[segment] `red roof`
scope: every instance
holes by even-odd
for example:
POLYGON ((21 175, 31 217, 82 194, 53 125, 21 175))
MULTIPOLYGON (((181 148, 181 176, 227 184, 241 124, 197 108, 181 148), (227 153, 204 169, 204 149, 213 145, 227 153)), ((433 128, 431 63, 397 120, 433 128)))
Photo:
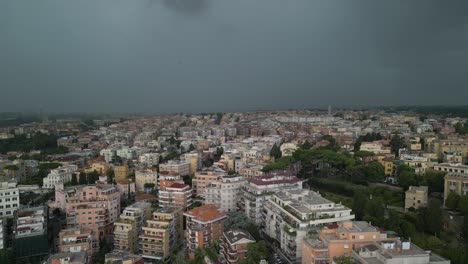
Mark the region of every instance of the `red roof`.
POLYGON ((169 187, 172 188, 185 188, 187 185, 188 187, 188 185, 180 183, 176 183, 178 182, 174 183, 169 187))

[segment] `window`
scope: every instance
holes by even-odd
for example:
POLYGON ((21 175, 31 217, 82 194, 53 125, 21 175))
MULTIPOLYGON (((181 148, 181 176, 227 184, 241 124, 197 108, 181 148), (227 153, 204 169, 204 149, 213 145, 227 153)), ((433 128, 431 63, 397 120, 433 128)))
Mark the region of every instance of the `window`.
POLYGON ((348 244, 344 244, 344 248, 347 249, 349 248, 349 245, 348 244))

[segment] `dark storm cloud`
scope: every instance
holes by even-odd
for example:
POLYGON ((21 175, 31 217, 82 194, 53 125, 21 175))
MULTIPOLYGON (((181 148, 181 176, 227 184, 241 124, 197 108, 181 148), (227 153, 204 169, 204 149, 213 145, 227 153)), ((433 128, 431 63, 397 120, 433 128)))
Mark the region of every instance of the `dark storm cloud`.
POLYGON ((54 0, 28 1, 0 0, 0 83, 2 99, 0 111, 35 110, 42 108, 48 111, 210 111, 308 107, 332 105, 435 104, 465 104, 468 93, 468 1, 438 1, 418 0, 393 1, 235 0, 148 0, 144 1, 104 0, 60 1, 54 0))

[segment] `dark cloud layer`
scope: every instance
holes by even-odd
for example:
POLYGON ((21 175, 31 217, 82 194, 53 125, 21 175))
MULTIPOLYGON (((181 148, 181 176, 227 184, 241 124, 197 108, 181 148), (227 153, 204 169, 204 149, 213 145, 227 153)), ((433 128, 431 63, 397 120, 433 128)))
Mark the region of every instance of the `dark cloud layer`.
POLYGON ((58 112, 83 111, 145 111, 150 112, 247 110, 258 109, 312 107, 331 105, 358 106, 401 104, 466 104, 468 95, 468 0, 443 1, 421 0, 384 1, 246 0, 147 0, 143 1, 103 0, 60 1, 56 0, 28 1, 2 0, 0 4, 0 85, 2 101, 0 111, 44 110, 58 112))

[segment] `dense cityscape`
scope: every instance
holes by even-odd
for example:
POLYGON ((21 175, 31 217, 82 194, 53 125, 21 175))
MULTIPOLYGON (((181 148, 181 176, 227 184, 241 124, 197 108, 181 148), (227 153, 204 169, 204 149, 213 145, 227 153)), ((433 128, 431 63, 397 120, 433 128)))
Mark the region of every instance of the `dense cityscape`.
POLYGON ((414 263, 429 264, 468 263, 468 120, 465 108, 436 108, 428 110, 405 108, 333 109, 330 105, 329 109, 246 112, 151 114, 30 114, 0 113, 0 263, 101 264, 183 263, 264 264, 270 263, 337 264, 355 263, 370 264, 414 263))

